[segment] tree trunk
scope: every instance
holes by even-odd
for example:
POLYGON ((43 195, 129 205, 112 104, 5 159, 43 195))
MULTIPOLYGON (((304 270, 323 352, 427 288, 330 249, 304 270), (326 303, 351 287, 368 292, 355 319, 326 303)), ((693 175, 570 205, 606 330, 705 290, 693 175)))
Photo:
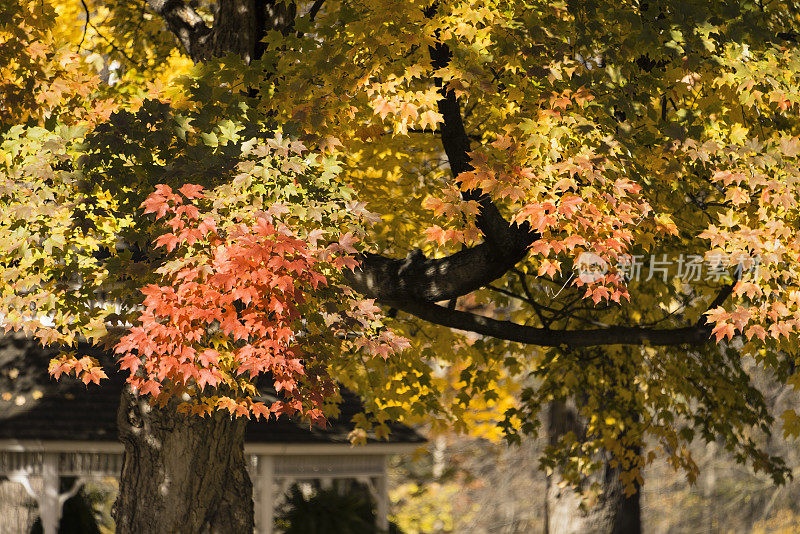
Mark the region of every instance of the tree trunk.
POLYGON ((172 405, 161 408, 150 406, 147 400, 134 397, 126 385, 118 414, 118 425, 125 452, 119 492, 113 511, 118 534, 185 534, 252 534, 254 527, 252 485, 247 472, 244 450, 245 419, 233 419, 218 412, 212 416, 203 418, 178 413, 172 405))
MULTIPOLYGON (((217 412, 203 419, 176 413, 176 401, 160 408, 134 397, 126 388, 122 395, 118 418, 119 437, 126 447, 119 491, 113 512, 119 534, 158 534, 163 533, 198 534, 211 533, 234 534, 252 534, 254 527, 252 484, 247 473, 244 452, 245 419, 232 420, 225 414, 217 412)), ((213 27, 207 27, 189 3, 160 0, 148 0, 148 4, 164 21, 195 61, 235 52, 247 62, 259 57, 263 50, 259 43, 267 30, 291 28, 296 11, 294 3, 280 0, 218 0, 213 27)))
MULTIPOLYGON (((619 469, 613 469, 606 463, 605 468, 591 478, 587 483, 598 482, 602 489, 602 494, 596 505, 586 510, 580 509, 581 497, 570 487, 560 488, 557 483, 561 477, 556 472, 547 480, 546 503, 546 534, 641 534, 640 490, 630 497, 625 496, 623 485, 619 478, 619 469)), ((583 433, 582 425, 574 409, 563 403, 553 402, 548 412, 548 431, 551 444, 555 444, 561 436, 570 431, 579 436, 583 433)))

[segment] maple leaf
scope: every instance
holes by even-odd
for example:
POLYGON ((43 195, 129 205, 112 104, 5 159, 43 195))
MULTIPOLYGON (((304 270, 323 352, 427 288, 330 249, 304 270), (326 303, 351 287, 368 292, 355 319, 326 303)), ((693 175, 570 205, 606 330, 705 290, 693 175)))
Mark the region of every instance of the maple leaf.
POLYGON ((392 349, 389 345, 377 343, 369 343, 367 346, 369 350, 368 352, 373 356, 377 356, 383 359, 388 359, 389 355, 392 353, 392 349))
POLYGON ((32 59, 46 59, 48 51, 50 50, 50 46, 46 43, 42 42, 32 42, 26 46, 26 50, 32 59))
POLYGON ((211 408, 204 404, 196 404, 192 406, 190 411, 191 415, 198 415, 202 418, 211 413, 211 408))
POLYGON ((257 420, 261 418, 265 420, 269 420, 270 416, 270 409, 266 407, 263 403, 259 402, 255 402, 250 405, 250 409, 253 414, 257 420))
POLYGON ((585 201, 580 197, 572 195, 567 195, 563 197, 559 203, 558 211, 570 217, 578 211, 581 204, 585 201))
POLYGON ((156 381, 152 380, 148 380, 139 388, 138 393, 141 395, 150 395, 154 397, 158 397, 161 391, 161 385, 156 381))
POLYGON ((755 324, 749 326, 745 334, 749 341, 755 335, 759 340, 763 341, 766 339, 767 331, 763 326, 755 324))
POLYGON ((239 417, 248 417, 250 413, 249 409, 245 405, 241 403, 237 403, 236 407, 234 408, 233 415, 238 418, 239 417))
POLYGON ((197 354, 197 359, 200 364, 204 367, 209 367, 218 363, 220 355, 217 351, 213 349, 208 348, 197 354))
POLYGON ((420 114, 419 122, 420 126, 424 131, 429 125, 434 132, 438 124, 443 121, 443 116, 439 113, 433 110, 426 110, 420 114))
POLYGON ((321 229, 313 229, 309 234, 307 239, 311 247, 316 247, 318 241, 322 239, 326 232, 321 229))
POLYGON ((383 98, 378 98, 377 100, 373 101, 372 106, 375 113, 379 115, 382 120, 386 118, 390 114, 395 112, 396 108, 395 104, 388 100, 383 98))
POLYGON ((63 373, 68 373, 71 367, 67 364, 63 362, 56 360, 50 360, 48 371, 57 381, 63 373))
POLYGON ((279 218, 284 215, 290 213, 290 209, 285 203, 281 202, 275 202, 270 205, 267 211, 268 214, 273 217, 279 218))
POLYGON ((781 152, 787 157, 796 157, 800 152, 800 140, 796 137, 781 137, 779 144, 781 152))
POLYGON ((466 191, 477 189, 481 185, 482 178, 479 174, 474 171, 466 171, 468 172, 463 172, 458 175, 459 186, 461 190, 466 191))
POLYGON ((573 249, 579 245, 586 245, 586 240, 582 236, 576 235, 572 235, 562 240, 563 245, 569 250, 573 249))
POLYGON ((340 140, 336 137, 328 135, 324 137, 319 143, 319 147, 321 151, 326 152, 332 152, 338 147, 343 146, 340 140))
POLYGON ((435 225, 431 227, 424 230, 424 234, 426 235, 426 240, 433 241, 442 246, 448 241, 448 236, 446 232, 443 228, 438 225, 435 225))
POLYGON ((299 140, 295 140, 291 142, 290 146, 290 150, 296 154, 301 155, 303 151, 306 151, 307 149, 304 144, 300 141, 299 140))
POLYGON ((715 308, 707 311, 705 314, 708 318, 708 322, 715 323, 728 320, 732 315, 723 308, 724 307, 719 306, 715 308))
POLYGON ((546 275, 551 278, 555 275, 556 272, 560 272, 560 262, 558 261, 546 259, 547 260, 543 260, 537 273, 539 276, 546 275))
POLYGON ((534 254, 541 254, 547 256, 552 248, 550 242, 543 239, 539 239, 530 245, 529 250, 534 254))
POLYGON ((154 243, 156 247, 165 247, 169 253, 171 252, 179 245, 181 241, 177 235, 171 233, 167 233, 163 234, 156 239, 154 243))
POLYGON ((145 201, 142 202, 141 207, 145 207, 145 213, 155 213, 157 219, 163 218, 169 210, 169 206, 166 202, 163 196, 153 192, 145 201))
POLYGON ((577 190, 578 188, 577 183, 571 178, 563 178, 556 182, 553 187, 554 191, 567 191, 571 189, 577 190))
POLYGON ((556 109, 565 109, 571 104, 571 100, 564 96, 555 96, 550 99, 549 103, 552 107, 556 109))
POLYGON ((442 215, 442 207, 445 203, 440 199, 432 196, 428 196, 423 200, 422 205, 423 208, 433 211, 437 215, 442 215))
POLYGON ((716 323, 715 327, 712 330, 712 334, 718 342, 725 338, 732 339, 736 332, 734 325, 725 321, 721 321, 716 323))
POLYGON ((190 200, 204 198, 203 192, 204 188, 200 185, 188 183, 179 188, 179 192, 185 197, 190 200))
POLYGON ((611 295, 611 291, 607 287, 603 286, 599 286, 591 290, 592 299, 594 304, 598 304, 602 300, 605 298, 608 299, 611 295))
POLYGON ((375 299, 363 299, 365 300, 360 300, 353 303, 358 311, 363 314, 370 318, 375 318, 376 314, 381 312, 381 308, 375 305, 375 299))
POLYGON ((504 150, 512 146, 513 146, 513 141, 510 136, 504 135, 500 135, 496 140, 491 143, 491 146, 501 150, 504 150))
POLYGON ((726 194, 726 199, 732 202, 734 206, 738 206, 746 203, 750 201, 750 197, 745 191, 745 190, 739 187, 728 190, 726 194))
POLYGON ((228 410, 231 414, 235 413, 239 404, 237 401, 227 396, 222 396, 217 400, 216 405, 219 409, 223 409, 228 410))
POLYGON ((788 339, 790 335, 793 330, 793 328, 788 322, 784 321, 780 321, 770 325, 768 330, 771 336, 778 340, 782 335, 788 339))
POLYGON ((357 249, 353 245, 359 242, 359 239, 350 232, 348 232, 341 236, 338 243, 342 251, 346 253, 351 254, 357 253, 357 249))
POLYGON ((410 102, 403 102, 400 106, 400 113, 401 119, 415 121, 419 116, 417 109, 417 106, 410 102))
POLYGON ((730 228, 735 226, 739 224, 738 217, 734 211, 730 210, 724 214, 720 214, 718 219, 720 224, 724 227, 730 228))
POLYGON ((751 317, 750 310, 744 308, 738 307, 737 310, 731 313, 730 316, 732 323, 737 331, 741 331, 745 325, 749 322, 751 317))
POLYGON ((745 295, 749 298, 753 298, 762 294, 761 288, 757 284, 747 281, 741 280, 736 283, 734 290, 735 295, 745 295))
POLYGON ((211 232, 216 232, 217 228, 216 223, 211 217, 205 217, 200 223, 197 228, 201 236, 204 236, 211 232))
POLYGON ((206 385, 213 387, 215 387, 219 384, 221 380, 218 374, 215 370, 211 370, 203 368, 196 370, 199 376, 197 379, 197 383, 201 390, 205 389, 206 385))
POLYGON ((107 374, 99 367, 94 367, 85 372, 81 379, 87 386, 89 382, 92 382, 99 385, 101 379, 108 378, 107 374))

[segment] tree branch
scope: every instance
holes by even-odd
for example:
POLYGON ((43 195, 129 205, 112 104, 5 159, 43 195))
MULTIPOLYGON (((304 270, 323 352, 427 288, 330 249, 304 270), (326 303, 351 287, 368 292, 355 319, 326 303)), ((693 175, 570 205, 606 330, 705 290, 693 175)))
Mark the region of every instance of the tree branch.
POLYGON ((708 342, 712 328, 703 322, 692 326, 670 329, 657 329, 627 326, 616 326, 598 329, 572 330, 555 330, 531 327, 507 321, 498 320, 466 312, 448 309, 433 303, 415 301, 417 302, 391 303, 392 306, 422 319, 439 325, 514 342, 552 347, 562 346, 581 347, 622 344, 631 345, 641 345, 646 344, 663 346, 688 344, 696 345, 708 342))
POLYGON ((315 19, 325 0, 316 0, 310 9, 308 14, 309 22, 313 22, 315 19))
MULTIPOLYGON (((459 174, 473 170, 469 155, 470 149, 470 138, 465 129, 459 103, 454 91, 442 86, 439 92, 441 96, 437 104, 438 110, 443 117, 440 133, 443 148, 447 156, 453 177, 457 180, 459 174)), ((489 197, 477 188, 463 193, 464 200, 476 200, 482 209, 476 218, 476 224, 483 233, 487 243, 501 249, 510 247, 516 249, 529 247, 539 236, 526 225, 509 224, 489 197)), ((429 51, 433 68, 440 69, 447 67, 452 57, 452 52, 446 44, 438 43, 429 47, 429 51)), ((442 80, 436 80, 437 85, 442 85, 442 80)))
POLYGON ((465 249, 444 258, 436 259, 427 258, 419 251, 413 251, 404 259, 394 259, 375 254, 362 255, 360 269, 345 272, 346 279, 354 289, 367 296, 384 302, 414 300, 434 302, 453 299, 467 294, 488 284, 504 275, 508 270, 525 257, 527 246, 499 251, 493 246, 485 243, 465 249))
MULTIPOLYGON (((629 345, 650 345, 669 346, 689 344, 696 345, 708 343, 712 330, 704 313, 693 326, 661 329, 633 326, 616 326, 594 329, 555 330, 532 327, 508 321, 503 321, 467 312, 449 309, 430 302, 416 301, 390 303, 392 307, 438 325, 520 343, 554 347, 558 346, 581 347, 622 344, 629 345)), ((709 311, 721 305, 732 293, 736 282, 723 286, 707 309, 709 311)), ((741 276, 741 270, 737 268, 736 280, 741 276)))
POLYGON ((212 31, 193 8, 180 0, 147 0, 148 4, 153 11, 164 19, 168 28, 178 39, 185 50, 194 61, 202 60, 207 52, 207 47, 212 31))
MULTIPOLYGON (((501 277, 526 256, 529 246, 538 236, 527 226, 511 225, 502 215, 491 199, 479 189, 464 193, 464 199, 478 201, 482 209, 475 222, 485 236, 484 243, 461 251, 442 259, 428 259, 419 251, 412 251, 404 260, 388 258, 373 253, 362 256, 360 269, 345 276, 353 288, 365 295, 383 302, 425 301, 432 302, 454 299, 478 289, 501 277)), ((459 104, 454 92, 443 86, 440 91, 441 97, 438 103, 438 108, 443 117, 440 133, 443 147, 448 159, 451 171, 455 179, 463 172, 472 170, 469 157, 470 140, 463 123, 459 104)), ((447 67, 452 53, 446 45, 440 43, 429 48, 432 64, 437 69, 447 67)))
POLYGON ((80 44, 79 42, 77 53, 80 54, 83 42, 84 43, 87 32, 90 19, 90 12, 85 0, 80 0, 84 11, 85 17, 85 21, 81 39, 80 44))

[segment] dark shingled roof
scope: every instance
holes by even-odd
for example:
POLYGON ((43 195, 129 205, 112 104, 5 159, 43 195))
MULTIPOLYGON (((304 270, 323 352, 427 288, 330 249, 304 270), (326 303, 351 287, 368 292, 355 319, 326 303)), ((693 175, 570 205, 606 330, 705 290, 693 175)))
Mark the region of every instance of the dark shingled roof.
MULTIPOLYGON (((43 347, 36 341, 18 334, 10 334, 0 338, 0 439, 87 441, 117 441, 116 414, 124 381, 123 374, 108 372, 116 367, 110 354, 100 349, 85 345, 79 346, 78 353, 97 357, 109 374, 109 380, 103 380, 100 386, 92 384, 88 387, 75 379, 63 377, 57 382, 47 374, 48 362, 57 350, 43 347)), ((251 443, 348 443, 347 436, 354 426, 351 422, 352 417, 362 410, 360 399, 351 392, 344 391, 339 417, 330 420, 327 428, 310 427, 309 422, 282 417, 278 420, 249 421, 246 440, 251 443)), ((410 427, 397 423, 392 423, 389 443, 421 443, 426 441, 410 427)))

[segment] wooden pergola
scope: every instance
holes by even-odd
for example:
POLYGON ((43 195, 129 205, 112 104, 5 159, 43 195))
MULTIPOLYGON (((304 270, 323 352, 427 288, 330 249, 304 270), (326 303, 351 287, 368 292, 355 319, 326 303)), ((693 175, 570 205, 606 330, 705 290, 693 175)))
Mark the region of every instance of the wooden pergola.
MULTIPOLYGON (((0 391, 5 393, 0 401, 0 476, 20 484, 37 505, 45 534, 56 534, 64 502, 79 491, 83 484, 94 478, 118 477, 123 459, 123 445, 116 440, 116 415, 122 384, 122 377, 114 377, 101 387, 85 388, 82 383, 66 382, 53 383, 46 375, 46 363, 53 354, 20 335, 0 339, 0 391), (61 492, 61 477, 72 477, 76 481, 68 491, 61 492)), ((368 488, 376 507, 377 529, 383 532, 388 529, 387 459, 390 455, 407 453, 419 447, 425 441, 409 427, 394 424, 390 442, 370 440, 366 445, 354 447, 349 444, 346 436, 352 428, 350 418, 361 409, 358 397, 345 395, 340 416, 325 429, 313 429, 306 423, 288 420, 253 423, 248 425, 245 449, 254 490, 256 533, 272 534, 276 504, 294 482, 318 481, 322 487, 330 487, 335 480, 357 480, 368 488)))

